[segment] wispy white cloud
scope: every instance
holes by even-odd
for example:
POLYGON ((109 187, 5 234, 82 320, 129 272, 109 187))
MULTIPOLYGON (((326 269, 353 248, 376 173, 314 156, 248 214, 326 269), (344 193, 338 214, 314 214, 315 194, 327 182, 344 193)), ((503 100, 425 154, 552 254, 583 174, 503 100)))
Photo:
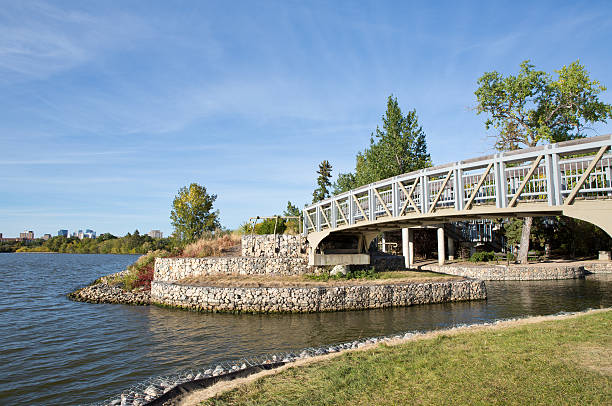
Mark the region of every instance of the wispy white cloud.
POLYGON ((3 4, 0 14, 0 83, 7 83, 32 79, 42 79, 82 64, 93 59, 103 50, 116 47, 125 47, 129 40, 146 35, 149 31, 145 24, 138 18, 130 15, 119 13, 107 17, 94 16, 82 11, 67 10, 42 2, 13 2, 3 4))

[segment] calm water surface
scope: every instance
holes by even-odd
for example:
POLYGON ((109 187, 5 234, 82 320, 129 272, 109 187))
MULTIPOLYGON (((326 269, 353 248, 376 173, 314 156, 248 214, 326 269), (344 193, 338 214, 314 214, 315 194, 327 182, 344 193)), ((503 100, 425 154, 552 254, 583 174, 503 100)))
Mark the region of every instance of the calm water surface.
POLYGON ((418 306, 391 309, 299 315, 203 314, 152 307, 79 303, 68 300, 65 294, 103 275, 121 270, 137 258, 129 255, 13 254, 0 254, 0 404, 52 405, 57 404, 80 404, 103 400, 151 376, 169 374, 182 370, 240 357, 347 341, 361 337, 383 335, 404 331, 437 329, 459 324, 531 315, 540 315, 612 306, 612 275, 594 275, 581 280, 529 282, 487 282, 488 301, 418 306))

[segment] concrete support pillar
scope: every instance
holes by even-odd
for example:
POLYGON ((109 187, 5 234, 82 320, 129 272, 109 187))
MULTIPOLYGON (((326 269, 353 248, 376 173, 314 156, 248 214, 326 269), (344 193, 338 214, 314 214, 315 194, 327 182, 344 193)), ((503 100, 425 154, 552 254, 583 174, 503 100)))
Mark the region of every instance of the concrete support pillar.
POLYGON ((414 265, 414 230, 407 228, 402 228, 402 253, 405 259, 405 268, 412 268, 414 265))
POLYGON ((448 256, 449 260, 454 260, 455 254, 455 248, 454 239, 450 238, 448 240, 448 256))
POLYGON ((445 242, 444 229, 445 228, 441 227, 437 229, 438 251, 438 261, 439 265, 444 265, 445 261, 445 242))
POLYGON ((382 248, 382 252, 387 252, 386 249, 386 244, 385 233, 383 232, 381 236, 382 248))

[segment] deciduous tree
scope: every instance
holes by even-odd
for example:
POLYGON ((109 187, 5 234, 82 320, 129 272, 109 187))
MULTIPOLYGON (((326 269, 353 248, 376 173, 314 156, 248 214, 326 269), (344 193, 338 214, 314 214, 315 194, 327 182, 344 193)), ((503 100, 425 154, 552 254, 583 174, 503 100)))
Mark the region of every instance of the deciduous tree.
POLYGON ((191 183, 188 187, 182 187, 174 199, 170 216, 174 230, 175 237, 185 243, 190 243, 199 239, 205 231, 213 231, 220 228, 219 217, 219 210, 213 211, 213 204, 218 196, 213 194, 208 194, 206 188, 195 183, 191 183))
MULTIPOLYGON (((495 146, 499 150, 509 150, 535 146, 539 143, 557 142, 586 136, 586 132, 591 124, 605 121, 612 116, 612 106, 599 100, 599 94, 607 89, 596 80, 591 80, 585 68, 577 61, 556 71, 557 79, 543 71, 537 71, 528 60, 521 63, 518 75, 505 76, 495 71, 486 73, 478 79, 478 88, 475 93, 477 100, 476 112, 488 115, 485 124, 487 129, 493 128, 497 130, 495 146)), ((524 220, 518 258, 521 263, 527 262, 530 232, 533 219, 529 216, 524 220)))

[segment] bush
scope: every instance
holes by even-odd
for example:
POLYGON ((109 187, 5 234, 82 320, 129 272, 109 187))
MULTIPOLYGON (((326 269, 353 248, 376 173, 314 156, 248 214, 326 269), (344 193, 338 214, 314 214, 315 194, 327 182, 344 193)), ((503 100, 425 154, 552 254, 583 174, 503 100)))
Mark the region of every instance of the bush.
MULTIPOLYGON (((269 218, 271 219, 266 219, 262 222, 256 224, 255 228, 254 233, 260 235, 270 234, 274 234, 276 229, 276 234, 283 234, 287 228, 287 221, 281 218, 278 218, 278 222, 275 218, 269 218)), ((252 229, 252 223, 245 223, 240 226, 239 230, 243 234, 251 234, 253 230, 252 229)))
POLYGON ((126 273, 114 281, 114 283, 122 285, 123 289, 129 291, 139 287, 149 291, 154 274, 154 262, 157 257, 163 258, 171 256, 170 252, 163 250, 157 250, 155 251, 151 251, 144 255, 138 258, 136 262, 129 266, 126 273))
POLYGON ((487 252, 488 251, 483 251, 481 252, 477 252, 472 255, 469 260, 472 262, 487 262, 495 260, 495 254, 493 251, 487 252))

